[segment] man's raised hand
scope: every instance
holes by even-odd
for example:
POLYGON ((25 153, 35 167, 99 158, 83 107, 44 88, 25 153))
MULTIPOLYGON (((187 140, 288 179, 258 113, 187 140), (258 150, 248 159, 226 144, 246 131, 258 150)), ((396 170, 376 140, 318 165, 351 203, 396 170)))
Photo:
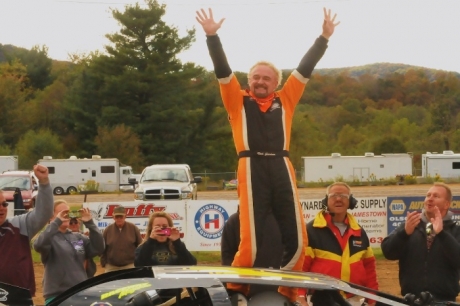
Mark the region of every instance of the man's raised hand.
POLYGON ((46 184, 49 182, 48 173, 48 168, 42 165, 38 164, 35 164, 33 168, 35 176, 36 176, 41 184, 46 184))
POLYGON ((217 34, 217 31, 221 26, 225 19, 226 18, 222 18, 217 24, 214 20, 213 17, 212 9, 208 8, 208 15, 203 8, 201 11, 196 11, 197 17, 196 15, 196 20, 202 25, 203 29, 208 36, 215 35, 217 34))
POLYGON ((331 37, 334 32, 336 26, 340 24, 340 20, 339 22, 335 22, 335 21, 337 14, 335 14, 331 19, 331 10, 326 10, 326 8, 323 8, 324 15, 323 30, 322 36, 328 39, 331 37))

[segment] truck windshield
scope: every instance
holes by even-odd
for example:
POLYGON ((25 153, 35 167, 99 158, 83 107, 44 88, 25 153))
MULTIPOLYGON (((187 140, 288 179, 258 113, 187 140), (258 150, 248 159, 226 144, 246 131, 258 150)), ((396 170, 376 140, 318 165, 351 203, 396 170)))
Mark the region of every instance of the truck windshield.
POLYGON ((0 176, 0 189, 3 190, 16 190, 14 189, 19 188, 22 190, 26 190, 30 189, 31 184, 30 183, 30 179, 26 177, 6 176, 0 176))
POLYGON ((186 182, 188 181, 186 172, 182 169, 149 169, 151 170, 146 170, 141 179, 141 183, 147 181, 175 181, 186 182))

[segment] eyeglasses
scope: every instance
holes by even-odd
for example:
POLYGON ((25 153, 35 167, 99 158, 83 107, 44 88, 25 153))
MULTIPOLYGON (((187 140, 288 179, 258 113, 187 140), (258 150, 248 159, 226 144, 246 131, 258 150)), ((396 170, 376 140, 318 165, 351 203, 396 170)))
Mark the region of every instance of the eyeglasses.
POLYGON ((9 203, 5 201, 1 203, 0 204, 1 205, 4 207, 8 207, 9 205, 9 203))
POLYGON ((72 225, 78 225, 78 222, 76 221, 70 221, 69 224, 72 225))
POLYGON ((330 194, 329 193, 328 198, 339 198, 344 199, 344 200, 349 198, 349 195, 347 194, 340 194, 332 193, 334 194, 330 194))

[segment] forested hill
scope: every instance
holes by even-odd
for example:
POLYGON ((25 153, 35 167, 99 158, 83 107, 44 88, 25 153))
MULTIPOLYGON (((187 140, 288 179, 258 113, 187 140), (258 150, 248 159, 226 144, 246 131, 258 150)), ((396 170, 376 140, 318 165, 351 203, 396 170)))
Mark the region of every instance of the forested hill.
MULTIPOLYGON (((403 64, 389 63, 376 63, 360 66, 320 69, 315 69, 314 72, 321 75, 334 75, 345 74, 351 77, 356 78, 366 74, 374 76, 374 77, 383 78, 390 74, 397 73, 404 74, 410 70, 414 70, 423 71, 429 80, 434 80, 436 73, 441 70, 403 64)), ((24 48, 18 47, 11 45, 0 45, 0 63, 6 61, 10 58, 29 53, 30 51, 24 48)), ((449 71, 455 75, 460 79, 460 72, 449 71)), ((283 72, 290 73, 293 69, 283 69, 283 72)), ((58 62, 60 61, 52 60, 58 62)))
MULTIPOLYGON (((150 4, 145 8, 135 6, 113 15, 120 27, 120 33, 106 35, 110 42, 104 52, 73 56, 72 62, 57 61, 49 58, 46 46, 36 46, 30 50, 0 44, 0 155, 18 155, 21 169, 31 168, 41 157, 66 158, 73 155, 82 158, 99 155, 105 158, 116 158, 140 172, 146 165, 158 163, 188 163, 196 173, 234 172, 238 163, 227 113, 222 102, 214 73, 192 63, 183 63, 179 58, 181 53, 190 48, 195 40, 195 34, 193 30, 181 36, 178 29, 161 20, 166 8, 153 0, 145 0, 150 4), (169 33, 163 36, 156 33, 169 33)), ((458 71, 454 73, 400 64, 377 63, 366 66, 316 70, 296 108, 291 131, 290 157, 296 169, 302 169, 302 156, 325 156, 335 152, 345 155, 362 155, 366 152, 383 153, 413 152, 415 157, 425 152, 460 151, 460 79, 458 71)), ((247 84, 247 72, 234 72, 241 85, 247 84)), ((285 70, 284 81, 292 70, 285 70)))
MULTIPOLYGON (((323 75, 336 75, 344 73, 352 77, 359 77, 366 74, 382 78, 386 77, 390 74, 397 73, 404 74, 410 70, 416 70, 423 71, 430 81, 434 80, 436 74, 439 70, 422 67, 403 64, 385 63, 375 63, 373 64, 359 66, 339 68, 321 69, 315 69, 314 72, 323 75)), ((456 72, 452 72, 459 78, 460 78, 460 73, 456 72)))

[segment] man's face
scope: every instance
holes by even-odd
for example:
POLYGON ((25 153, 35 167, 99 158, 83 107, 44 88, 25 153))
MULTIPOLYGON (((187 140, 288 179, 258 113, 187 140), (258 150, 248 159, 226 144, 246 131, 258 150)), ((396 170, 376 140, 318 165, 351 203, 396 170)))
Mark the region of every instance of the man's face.
POLYGON ((256 97, 260 98, 264 98, 268 96, 274 92, 278 85, 278 78, 275 72, 271 67, 264 65, 257 65, 249 74, 248 83, 250 90, 256 97))
POLYGON ((7 202, 2 192, 0 192, 0 224, 3 224, 5 221, 7 217, 7 214, 8 208, 3 206, 3 203, 7 202))
POLYGON ((445 188, 441 186, 432 186, 428 191, 424 203, 424 209, 428 215, 434 215, 435 211, 435 207, 438 207, 439 211, 440 211, 442 216, 446 214, 450 206, 450 199, 448 199, 447 192, 445 188))
POLYGON ((349 189, 342 185, 334 185, 329 189, 328 200, 328 208, 330 212, 337 214, 346 214, 347 210, 349 207, 349 189))
POLYGON ((115 223, 117 227, 123 227, 124 224, 126 219, 126 215, 114 215, 113 218, 114 219, 114 223, 115 223))

